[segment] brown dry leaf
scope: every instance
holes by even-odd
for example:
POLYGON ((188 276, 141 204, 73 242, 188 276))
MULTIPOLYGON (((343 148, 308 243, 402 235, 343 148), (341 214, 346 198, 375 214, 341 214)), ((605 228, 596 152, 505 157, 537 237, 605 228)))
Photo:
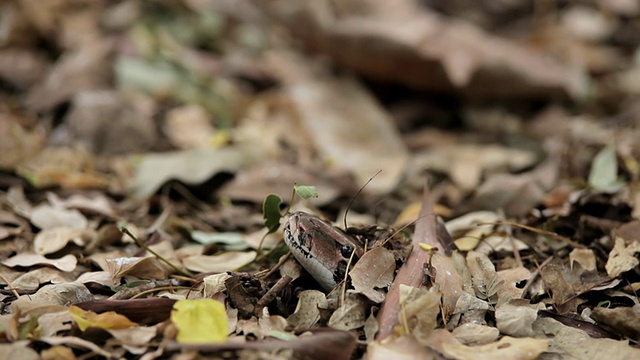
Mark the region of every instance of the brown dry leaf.
POLYGON ((454 314, 462 314, 465 316, 465 320, 469 320, 471 316, 475 322, 484 324, 486 320, 484 320, 486 313, 490 308, 489 302, 477 298, 474 294, 464 291, 457 301, 454 314))
POLYGON ((556 309, 559 314, 564 314, 572 311, 576 311, 577 306, 576 291, 573 286, 575 282, 570 279, 571 274, 568 270, 567 266, 559 258, 555 258, 545 266, 541 268, 540 275, 543 281, 545 288, 552 291, 552 298, 556 309))
POLYGON ((111 181, 110 177, 95 170, 94 159, 92 155, 80 149, 74 149, 62 147, 49 147, 44 149, 34 157, 28 159, 28 161, 23 162, 17 167, 16 172, 20 175, 28 179, 31 184, 37 187, 43 187, 59 185, 63 187, 72 189, 103 188, 107 186, 111 181))
POLYGON ((338 196, 347 194, 352 187, 352 182, 339 176, 335 171, 318 171, 279 162, 265 161, 250 167, 240 173, 232 180, 223 186, 218 193, 222 196, 226 196, 234 200, 250 201, 256 203, 261 203, 268 194, 275 193, 285 200, 290 196, 293 184, 313 184, 317 189, 319 197, 309 199, 310 203, 319 206, 325 205, 335 200, 338 196))
POLYGON ((45 230, 60 227, 65 227, 75 229, 86 229, 88 222, 85 216, 77 210, 73 209, 67 209, 46 204, 42 204, 34 207, 31 212, 31 222, 40 229, 45 230))
POLYGON ((228 147, 219 149, 206 148, 162 153, 151 153, 143 156, 139 161, 134 178, 130 181, 129 190, 136 197, 143 198, 149 196, 158 190, 165 182, 174 179, 193 185, 201 183, 220 172, 234 172, 255 161, 260 156, 249 149, 241 147, 228 147))
POLYGON ((42 267, 31 270, 11 281, 11 284, 13 288, 25 291, 34 291, 38 289, 40 284, 49 283, 55 284, 69 282, 74 280, 73 276, 67 272, 63 272, 57 269, 48 267, 42 267))
POLYGON ((27 228, 28 224, 25 220, 17 216, 13 213, 8 211, 0 210, 0 241, 8 237, 17 235, 23 232, 27 228))
POLYGON ((286 328, 289 326, 287 319, 281 316, 277 315, 269 315, 267 308, 264 308, 262 313, 258 320, 258 324, 264 333, 268 336, 274 336, 273 333, 284 333, 286 328))
POLYGON ((459 20, 442 17, 415 2, 408 2, 388 4, 383 2, 370 0, 360 2, 350 10, 338 11, 329 1, 302 3, 287 7, 270 6, 269 10, 294 29, 294 34, 307 40, 310 46, 327 53, 343 65, 380 80, 398 82, 415 87, 443 91, 454 91, 470 95, 511 97, 516 96, 549 96, 563 94, 578 97, 585 96, 587 89, 587 79, 580 69, 565 66, 540 53, 515 43, 492 36, 473 24, 459 20))
POLYGON ((436 285, 429 290, 402 285, 400 287, 400 301, 403 305, 403 313, 400 317, 405 319, 408 326, 409 333, 422 343, 429 335, 437 325, 437 318, 440 313, 441 299, 441 294, 436 285))
POLYGON ((225 281, 231 277, 228 273, 221 273, 207 276, 202 280, 204 285, 203 293, 203 297, 208 298, 212 298, 214 295, 226 290, 225 281))
POLYGON ((28 360, 37 360, 41 359, 40 355, 34 350, 29 346, 29 342, 25 341, 19 341, 19 342, 0 344, 0 360, 11 360, 15 359, 28 360))
POLYGON ((463 282, 462 278, 458 272, 452 259, 439 253, 434 253, 431 258, 431 265, 435 272, 434 278, 434 283, 437 284, 442 295, 442 301, 443 315, 446 319, 456 308, 456 304, 459 298, 463 293, 463 282))
POLYGON ((580 265, 583 270, 590 271, 596 271, 596 258, 594 253, 592 249, 579 249, 575 248, 577 249, 573 249, 569 255, 570 266, 572 270, 575 263, 580 265))
POLYGON ((144 279, 165 279, 172 270, 160 262, 157 258, 150 256, 146 257, 126 257, 105 259, 105 270, 109 272, 114 280, 119 279, 125 275, 129 275, 144 279))
POLYGON ((108 359, 113 357, 109 351, 105 350, 93 342, 76 337, 72 336, 51 336, 49 337, 42 337, 38 339, 38 340, 51 345, 64 345, 73 348, 86 349, 91 351, 98 355, 99 355, 108 359))
POLYGON ((383 342, 375 341, 368 344, 364 359, 369 360, 385 360, 389 359, 406 360, 423 359, 425 360, 436 359, 436 353, 429 349, 423 346, 412 337, 410 336, 402 336, 404 337, 390 338, 383 342))
POLYGON ((544 310, 544 304, 530 305, 528 300, 516 299, 503 304, 498 305, 495 310, 496 326, 500 333, 516 337, 531 337, 535 335, 532 327, 534 322, 538 316, 538 310, 544 310))
POLYGON ((32 110, 41 111, 50 110, 64 102, 68 102, 77 94, 83 91, 108 87, 111 76, 111 70, 112 66, 109 55, 112 51, 113 43, 107 40, 97 39, 84 46, 65 52, 47 74, 43 82, 39 83, 30 90, 27 101, 32 110))
POLYGON ((67 136, 59 142, 72 146, 81 145, 93 153, 100 154, 125 154, 149 151, 157 141, 156 126, 152 118, 154 109, 138 99, 137 97, 125 96, 119 92, 111 90, 95 90, 80 92, 74 96, 70 112, 65 121, 67 136))
POLYGON ((636 267, 640 262, 635 255, 636 253, 640 252, 640 241, 633 240, 630 244, 626 245, 624 239, 619 237, 616 238, 614 247, 609 254, 609 256, 605 267, 608 275, 612 278, 618 277, 619 275, 636 267))
POLYGON ((42 287, 34 294, 27 296, 21 296, 11 304, 12 310, 15 311, 20 310, 24 315, 30 311, 41 308, 48 309, 53 309, 56 311, 64 310, 60 307, 93 300, 93 296, 84 285, 72 282, 66 283, 46 285, 42 287))
POLYGON ((524 338, 519 339, 505 336, 496 342, 482 345, 468 346, 461 344, 452 334, 445 330, 441 329, 433 330, 433 335, 429 338, 428 345, 447 357, 460 360, 510 359, 532 360, 538 358, 539 355, 547 350, 549 346, 549 341, 544 339, 524 338))
POLYGON ((5 169, 13 169, 28 158, 36 154, 44 146, 44 134, 40 131, 28 131, 23 128, 17 119, 8 114, 0 111, 0 138, 2 138, 2 142, 0 142, 0 168, 5 169))
POLYGON ((590 316, 594 320, 599 324, 603 324, 616 331, 636 341, 640 339, 640 305, 636 305, 632 307, 619 307, 611 309, 598 306, 594 308, 590 316))
POLYGON ((140 326, 135 326, 130 328, 120 329, 109 329, 107 330, 114 338, 117 341, 129 352, 135 355, 141 355, 147 351, 153 338, 157 335, 158 331, 157 326, 150 326, 146 327, 140 326))
POLYGON ((392 283, 395 273, 395 259, 393 254, 388 250, 382 247, 375 247, 363 255, 353 267, 349 273, 355 293, 359 293, 365 296, 375 303, 380 303, 384 301, 386 292, 380 290, 386 289, 392 283))
POLYGON ((464 323, 457 327, 452 332, 453 336, 464 345, 480 345, 495 342, 500 337, 500 331, 495 327, 473 323, 464 323))
POLYGON ((488 172, 515 170, 522 169, 532 165, 537 160, 534 152, 496 145, 455 144, 450 146, 436 148, 415 154, 412 160, 414 166, 420 169, 426 169, 446 172, 458 186, 467 191, 474 190, 480 183, 483 173, 488 172))
POLYGON ((514 175, 510 174, 498 174, 490 177, 481 186, 477 188, 474 197, 466 205, 468 210, 485 209, 494 210, 503 209, 505 213, 508 217, 512 217, 523 216, 529 213, 535 206, 541 202, 546 192, 539 183, 533 181, 529 174, 514 175))
POLYGON ((366 300, 358 294, 348 294, 345 300, 345 303, 333 312, 327 324, 329 327, 340 330, 352 330, 360 328, 366 323, 366 313, 369 307, 366 300))
POLYGON ((321 316, 320 309, 326 309, 328 306, 328 302, 324 293, 316 290, 303 290, 298 296, 298 301, 294 313, 287 318, 288 323, 292 326, 299 328, 310 328, 317 323, 321 316))
POLYGON ((192 104, 190 105, 184 105, 171 110, 167 113, 163 130, 170 143, 179 149, 186 149, 201 148, 211 146, 215 131, 209 114, 200 106, 192 104))
POLYGON ((95 272, 86 272, 80 275, 75 281, 79 283, 85 284, 90 283, 94 283, 109 287, 114 287, 121 284, 119 280, 113 278, 110 272, 106 271, 97 271, 95 272))
POLYGON ((92 230, 86 230, 82 228, 60 227, 52 227, 40 231, 35 237, 33 245, 34 250, 37 254, 42 255, 51 254, 63 249, 68 243, 72 242, 81 247, 95 240, 97 236, 96 232, 92 230))
POLYGON ((43 53, 19 48, 3 48, 0 52, 0 78, 13 86, 23 90, 37 83, 49 67, 49 62, 43 53))
POLYGON ((53 336, 57 335, 60 331, 67 331, 71 330, 72 324, 73 322, 68 310, 69 309, 65 309, 60 311, 48 311, 38 317, 38 324, 41 329, 41 336, 53 336))
POLYGON ((620 341, 602 338, 594 338, 588 335, 585 331, 567 326, 551 318, 544 318, 542 317, 535 321, 533 327, 538 337, 550 339, 550 348, 546 351, 559 357, 566 357, 569 353, 573 358, 580 359, 635 359, 640 357, 640 350, 629 346, 629 342, 625 340, 620 341))
POLYGON ((500 220, 499 216, 495 212, 489 211, 476 211, 464 215, 446 222, 446 228, 455 242, 457 248, 462 251, 466 251, 473 250, 484 237, 494 233, 494 224, 500 220))
MULTIPOLYGON (((304 127, 311 136, 316 148, 323 160, 333 168, 353 173, 358 183, 363 184, 382 169, 382 172, 363 190, 375 194, 383 194, 395 188, 404 172, 408 161, 407 149, 403 143, 397 129, 392 126, 392 118, 376 101, 366 89, 353 79, 324 77, 292 79, 289 89, 289 94, 304 127)), ((299 63, 295 65, 289 60, 286 66, 301 67, 299 63)))
POLYGON ((467 262, 467 266, 471 275, 473 285, 476 295, 482 299, 487 299, 495 302, 499 294, 498 294, 501 284, 493 264, 487 256, 473 251, 468 253, 466 258, 467 262))
POLYGON ((504 233, 495 232, 492 234, 483 238, 483 240, 475 249, 476 252, 488 255, 495 253, 506 252, 512 253, 515 251, 521 251, 529 249, 529 245, 522 241, 504 233))
POLYGON ((226 251, 218 255, 196 255, 185 257, 182 261, 184 267, 192 271, 207 273, 219 273, 227 271, 232 271, 241 267, 249 263, 255 259, 256 255, 255 251, 242 252, 234 251, 226 251))
POLYGON ((531 271, 524 267, 519 266, 514 268, 497 271, 497 276, 501 281, 501 294, 500 299, 503 300, 520 298, 523 294, 523 289, 518 287, 519 284, 531 277, 531 271))
POLYGON ((19 266, 28 267, 35 265, 49 265, 66 272, 72 271, 76 268, 77 260, 75 256, 69 254, 57 259, 49 259, 39 254, 27 253, 21 253, 1 262, 3 265, 11 267, 19 266))
POLYGON ((47 197, 48 201, 55 207, 62 207, 68 209, 75 209, 80 210, 86 213, 95 214, 99 214, 110 218, 115 216, 116 212, 113 207, 110 199, 105 194, 97 192, 93 192, 86 194, 74 194, 64 199, 59 198, 55 193, 48 192, 47 197))
POLYGON ((376 313, 377 307, 373 306, 371 312, 368 317, 363 328, 364 334, 365 334, 365 338, 367 342, 373 342, 377 333, 379 329, 377 319, 375 315, 376 313))
POLYGON ((77 358, 73 352, 71 348, 60 345, 56 345, 44 350, 41 352, 42 360, 57 360, 55 359, 64 360, 76 360, 77 358))

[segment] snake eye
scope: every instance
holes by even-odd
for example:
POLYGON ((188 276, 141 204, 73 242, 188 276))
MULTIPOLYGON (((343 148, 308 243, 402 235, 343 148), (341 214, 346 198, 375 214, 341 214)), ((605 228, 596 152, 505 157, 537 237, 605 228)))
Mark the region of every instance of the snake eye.
POLYGON ((345 244, 341 246, 340 250, 343 257, 348 259, 351 255, 353 251, 353 247, 345 244))

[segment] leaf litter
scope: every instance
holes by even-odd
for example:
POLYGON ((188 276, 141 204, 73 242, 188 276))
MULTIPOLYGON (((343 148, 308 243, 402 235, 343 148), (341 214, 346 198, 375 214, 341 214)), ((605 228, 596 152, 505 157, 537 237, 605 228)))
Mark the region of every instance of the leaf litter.
POLYGON ((557 5, 532 10, 525 1, 505 4, 406 1, 398 5, 376 0, 297 2, 258 1, 92 2, 18 0, 1 5, 0 32, 0 255, 0 358, 166 358, 210 356, 289 358, 448 358, 453 359, 638 358, 640 209, 637 84, 638 8, 628 1, 557 5), (352 258, 338 287, 327 292, 289 254, 281 239, 283 218, 296 211, 305 211, 337 227, 363 246, 362 256, 352 258))

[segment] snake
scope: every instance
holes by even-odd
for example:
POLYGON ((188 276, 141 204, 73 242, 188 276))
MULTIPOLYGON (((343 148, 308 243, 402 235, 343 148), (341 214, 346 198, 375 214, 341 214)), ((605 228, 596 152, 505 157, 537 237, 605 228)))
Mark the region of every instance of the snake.
POLYGON ((283 229, 283 237, 286 244, 290 249, 292 254, 302 266, 325 290, 329 291, 333 289, 344 279, 349 261, 353 253, 355 260, 364 254, 363 246, 357 241, 337 228, 315 216, 302 212, 295 212, 286 219, 283 229))

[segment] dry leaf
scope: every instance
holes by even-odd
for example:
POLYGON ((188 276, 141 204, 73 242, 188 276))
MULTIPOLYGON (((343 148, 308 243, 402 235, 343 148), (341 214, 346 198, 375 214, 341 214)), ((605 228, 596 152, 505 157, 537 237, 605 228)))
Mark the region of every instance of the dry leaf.
POLYGON ((335 310, 328 321, 327 325, 335 329, 342 330, 350 330, 357 329, 365 325, 366 319, 366 312, 368 308, 366 301, 359 295, 355 294, 350 294, 345 298, 345 303, 335 310))
POLYGON ((633 241, 628 245, 626 245, 624 239, 618 237, 615 240, 615 244, 609 255, 608 260, 605 267, 609 276, 614 278, 625 272, 635 268, 640 262, 635 255, 636 253, 640 252, 640 241, 633 241))
POLYGON ((49 259, 41 255, 29 253, 21 253, 1 262, 3 265, 11 267, 20 266, 28 267, 36 265, 49 265, 66 272, 72 271, 76 268, 77 260, 75 256, 71 255, 66 255, 58 259, 49 259))
POLYGON ((112 311, 99 314, 97 314, 91 311, 86 311, 76 306, 70 306, 69 311, 73 319, 78 325, 81 331, 85 331, 88 327, 95 327, 103 329, 126 329, 138 325, 132 322, 124 316, 112 311))
POLYGON ((182 343, 210 343, 225 342, 227 338, 228 322, 224 304, 211 299, 200 299, 198 300, 183 300, 179 301, 174 304, 174 309, 171 314, 171 321, 175 324, 178 329, 177 340, 182 343))
POLYGON ((529 305, 529 301, 515 300, 510 301, 510 302, 497 306, 495 311, 496 323, 496 327, 503 334, 518 337, 532 337, 534 333, 532 326, 538 315, 538 310, 543 310, 545 305, 537 306, 529 305))
POLYGON ((299 328, 310 328, 317 323, 321 316, 320 309, 326 309, 328 306, 328 302, 324 293, 316 290, 304 290, 298 296, 298 301, 294 313, 287 318, 290 325, 299 328))
MULTIPOLYGON (((427 339, 437 324, 437 318, 440 313, 441 299, 441 294, 436 285, 428 290, 401 285, 400 288, 400 301, 403 306, 401 317, 405 319, 408 326, 409 333, 422 343, 427 339)), ((399 319, 400 323, 404 322, 399 319)))
POLYGON ((256 255, 255 251, 244 252, 230 251, 226 251, 218 255, 195 255, 186 257, 182 260, 184 267, 192 271, 207 273, 219 273, 238 269, 254 260, 256 255))
POLYGON ((395 274, 395 259, 392 253, 388 250, 382 247, 375 247, 363 255, 349 273, 356 293, 363 294, 373 302, 380 303, 385 300, 385 292, 381 291, 391 285, 395 274))
POLYGON ((256 155, 246 149, 238 147, 229 148, 213 149, 209 148, 172 152, 167 152, 160 154, 148 154, 142 157, 137 167, 136 174, 129 186, 131 193, 136 197, 143 198, 149 196, 159 189, 164 183, 174 178, 189 184, 200 184, 221 171, 234 172, 246 165, 252 163, 256 155))
POLYGON ((500 337, 500 332, 497 328, 490 326, 473 323, 464 323, 457 327, 452 332, 453 336, 464 345, 480 345, 494 342, 500 337))
POLYGON ((106 268, 105 270, 109 272, 114 280, 122 277, 126 275, 134 276, 145 279, 165 279, 171 271, 168 267, 160 262, 157 258, 149 256, 150 257, 140 257, 120 258, 106 259, 106 268))
POLYGON ((51 254, 63 249, 70 241, 79 246, 84 246, 96 239, 97 235, 94 231, 80 228, 60 227, 54 227, 52 228, 44 229, 37 234, 34 240, 33 246, 35 253, 42 255, 51 254))
POLYGON ((458 273, 455 265, 451 258, 438 253, 434 253, 431 258, 431 265, 435 272, 435 276, 434 283, 437 284, 442 295, 442 301, 443 315, 447 320, 449 315, 453 312, 456 307, 456 304, 459 298, 463 293, 463 281, 459 273, 458 273))
POLYGON ((600 339, 589 336, 585 331, 567 326, 551 318, 539 318, 534 324, 534 329, 538 337, 550 339, 550 348, 546 351, 556 356, 563 357, 569 354, 574 357, 580 359, 634 359, 640 357, 640 350, 630 347, 627 340, 620 341, 603 338, 600 339))
POLYGON ((436 354, 430 349, 422 345, 409 335, 397 338, 390 338, 383 342, 370 342, 367 346, 366 355, 363 359, 370 360, 385 360, 389 359, 404 360, 424 359, 425 360, 436 359, 436 354))
POLYGON ((31 214, 31 222, 36 226, 43 230, 45 230, 60 227, 66 227, 76 229, 85 229, 88 224, 87 219, 78 210, 61 208, 48 205, 40 205, 33 208, 31 214))
POLYGON ((374 175, 381 172, 363 191, 379 194, 386 193, 396 187, 405 170, 408 160, 407 151, 396 128, 391 126, 392 122, 389 115, 362 86, 352 79, 337 79, 328 77, 298 82, 289 88, 290 94, 302 122, 323 159, 337 169, 349 171, 355 175, 358 183, 364 184, 374 175), (333 104, 330 108, 326 104, 333 104))

